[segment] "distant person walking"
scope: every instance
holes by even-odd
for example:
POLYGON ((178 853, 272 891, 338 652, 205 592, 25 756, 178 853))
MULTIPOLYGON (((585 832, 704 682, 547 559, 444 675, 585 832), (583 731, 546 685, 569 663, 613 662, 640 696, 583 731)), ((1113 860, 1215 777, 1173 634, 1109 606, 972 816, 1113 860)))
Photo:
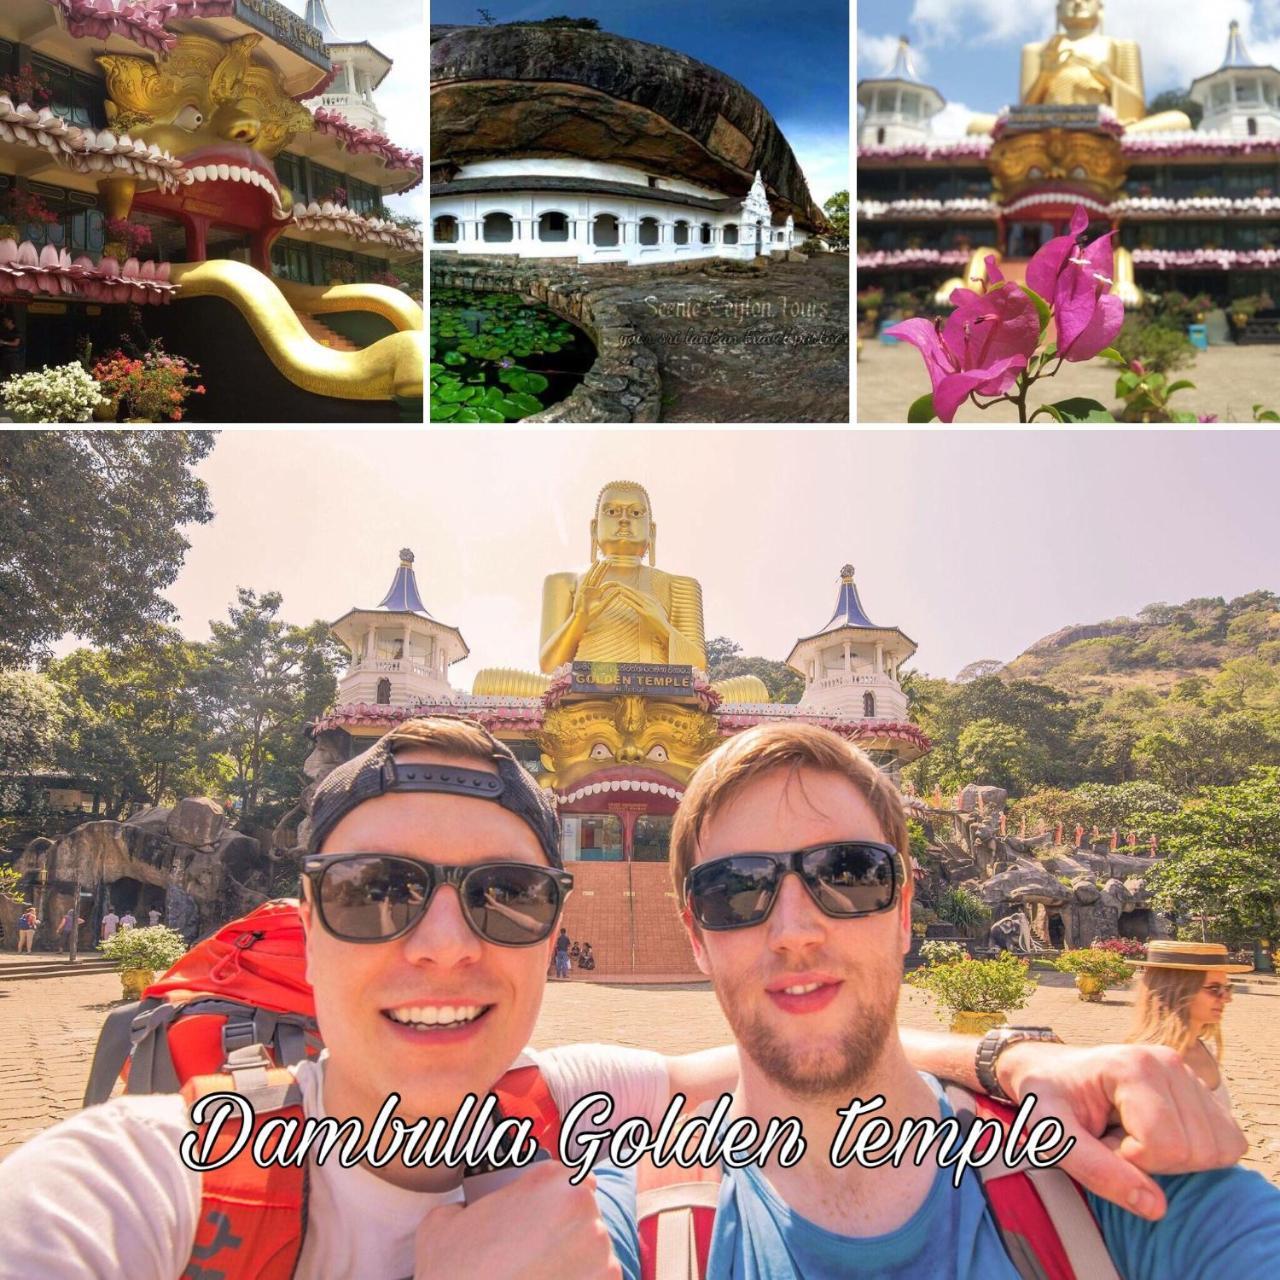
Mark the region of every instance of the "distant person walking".
POLYGON ((84 923, 84 919, 76 916, 74 909, 68 909, 61 921, 59 928, 59 951, 65 951, 69 950, 73 930, 84 923))
POLYGON ((157 927, 161 922, 162 914, 157 908, 151 908, 148 912, 149 927, 157 927))
POLYGON ((1149 943, 1146 961, 1134 961, 1143 968, 1136 994, 1133 1025, 1127 1040, 1136 1043, 1161 1044, 1174 1049, 1220 1104, 1230 1111, 1231 1103, 1221 1064, 1224 1056, 1221 1022, 1232 996, 1231 974, 1251 971, 1252 965, 1232 963, 1224 944, 1157 940, 1149 943))
POLYGON ((115 913, 113 909, 109 909, 107 913, 103 916, 101 926, 101 939, 104 941, 112 937, 117 930, 120 924, 120 917, 115 913))
POLYGON ((35 933, 39 923, 34 907, 28 907, 19 918, 18 929, 17 952, 20 953, 25 949, 28 954, 32 953, 35 933))
POLYGON ((25 340, 12 314, 6 313, 0 320, 0 382, 25 371, 25 340))
POLYGON ((566 929, 562 927, 559 932, 555 946, 554 956, 556 978, 567 979, 570 975, 570 953, 571 943, 566 929))
POLYGON ((126 911, 125 915, 121 917, 119 922, 121 930, 128 929, 132 929, 137 925, 137 921, 131 912, 126 911))

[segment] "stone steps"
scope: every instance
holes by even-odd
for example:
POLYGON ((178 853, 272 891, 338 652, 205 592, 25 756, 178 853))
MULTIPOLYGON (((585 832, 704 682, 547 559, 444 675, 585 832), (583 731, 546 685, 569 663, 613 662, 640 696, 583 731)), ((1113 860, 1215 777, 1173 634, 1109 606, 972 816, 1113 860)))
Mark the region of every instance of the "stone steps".
POLYGON ((115 972, 115 963, 95 953, 79 954, 73 966, 65 954, 39 954, 29 957, 25 953, 21 956, 14 954, 0 960, 0 983, 65 977, 74 974, 115 972))
POLYGON ((313 316, 296 312, 301 325, 311 337, 321 345, 337 351, 352 352, 360 349, 356 344, 341 335, 313 316))

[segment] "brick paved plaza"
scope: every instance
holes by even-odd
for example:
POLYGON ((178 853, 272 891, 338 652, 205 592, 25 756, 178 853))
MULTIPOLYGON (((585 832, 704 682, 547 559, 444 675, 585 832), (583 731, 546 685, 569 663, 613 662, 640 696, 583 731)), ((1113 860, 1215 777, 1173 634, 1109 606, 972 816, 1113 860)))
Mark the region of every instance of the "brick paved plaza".
MULTIPOLYGON (((1189 368, 1177 371, 1170 377, 1195 382, 1195 389, 1176 392, 1171 403, 1178 409, 1199 414, 1215 414, 1221 422, 1252 422, 1255 402, 1280 410, 1280 345, 1238 345, 1215 346, 1200 354, 1189 368)), ((865 340, 855 373, 856 419, 859 423, 902 423, 912 401, 931 390, 921 357, 914 347, 905 344, 883 345, 878 341, 865 340)), ((1113 410, 1117 405, 1114 367, 1098 360, 1079 364, 1064 364, 1057 375, 1035 385, 1028 399, 1028 407, 1078 396, 1091 397, 1113 410)), ((1014 406, 1004 403, 984 412, 966 403, 956 415, 956 423, 1017 423, 1014 406)), ((1036 425, 1052 426, 1051 421, 1041 416, 1036 425)))
MULTIPOLYGON (((120 993, 114 973, 85 973, 0 983, 0 1157, 58 1119, 78 1109, 98 1028, 120 993)), ((588 1039, 680 1053, 728 1042, 727 1027, 709 986, 638 986, 596 985, 578 981, 549 984, 534 1043, 537 1048, 588 1039)), ((1228 1013, 1226 1075, 1238 1115, 1252 1143, 1246 1162, 1280 1186, 1280 1003, 1280 980, 1244 977, 1228 1013)), ((1102 1005, 1080 1003, 1067 975, 1040 974, 1040 988, 1018 1021, 1052 1024, 1069 1042, 1090 1043, 1121 1039, 1129 1020, 1132 997, 1125 991, 1109 993, 1102 1005)), ((925 1028, 939 1028, 928 995, 905 987, 899 1011, 902 1024, 925 1028)), ((58 963, 48 956, 36 956, 34 964, 58 963)))

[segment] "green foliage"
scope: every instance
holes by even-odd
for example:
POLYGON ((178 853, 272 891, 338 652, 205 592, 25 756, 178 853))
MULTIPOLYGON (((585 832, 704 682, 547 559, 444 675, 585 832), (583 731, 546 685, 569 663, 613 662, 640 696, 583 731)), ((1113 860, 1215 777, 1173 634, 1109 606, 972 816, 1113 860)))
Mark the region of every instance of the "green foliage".
POLYGON ((1102 989, 1106 990, 1124 983, 1133 975, 1134 970, 1121 955, 1109 950, 1086 948, 1066 951, 1056 960, 1056 968, 1063 972, 1091 977, 1102 983, 1102 989))
POLYGON ((537 20, 523 20, 519 25, 538 25, 556 28, 570 28, 588 30, 599 30, 599 20, 592 18, 572 18, 565 16, 558 16, 537 20))
POLYGON ((187 952, 187 945, 181 933, 162 925, 152 927, 121 929, 101 943, 100 953, 113 962, 121 972, 133 969, 147 969, 157 973, 165 972, 187 952))
POLYGON ((1125 402, 1120 420, 1132 422, 1161 422, 1196 421, 1196 415, 1170 408, 1170 399, 1177 392, 1184 389, 1194 389, 1195 384, 1185 379, 1172 382, 1162 373, 1148 370, 1141 373, 1131 367, 1118 374, 1114 394, 1125 402))
POLYGON ((6 865, 0 865, 0 897, 7 896, 13 898, 18 897, 18 892, 22 877, 16 868, 6 865))
POLYGON ((914 818, 910 818, 906 821, 909 844, 909 852, 914 862, 919 865, 926 855, 928 848, 928 840, 923 826, 919 820, 914 818))
POLYGON ((957 743, 957 759, 965 776, 1015 792, 1023 789, 1042 766, 1025 729, 990 718, 984 718, 972 722, 963 729, 957 743))
POLYGON ((849 193, 846 189, 834 194, 823 203, 823 210, 836 235, 846 239, 849 235, 849 193))
POLYGON ((192 472, 213 447, 213 433, 176 430, 108 432, 0 432, 0 561, 0 665, 19 666, 49 654, 52 643, 69 631, 101 645, 114 645, 174 616, 173 606, 160 594, 175 580, 189 545, 180 530, 187 523, 205 523, 212 518, 206 487, 192 472))
POLYGON ((201 665, 196 677, 197 718, 204 736, 206 758, 215 754, 225 763, 242 820, 265 821, 279 817, 295 802, 303 784, 301 766, 309 747, 303 729, 335 701, 337 673, 345 666, 345 653, 329 633, 328 624, 319 620, 306 627, 291 626, 278 617, 282 596, 272 591, 259 596, 241 587, 225 621, 211 622, 212 639, 203 647, 201 665))
POLYGON ((1126 319, 1113 345, 1127 365, 1137 360, 1147 373, 1166 374, 1191 365, 1196 357, 1196 350, 1185 333, 1185 323, 1175 323, 1162 319, 1150 320, 1137 315, 1130 315, 1126 319))
POLYGON ((1041 820, 1050 830, 1060 822, 1064 825, 1064 838, 1070 840, 1077 822, 1091 831, 1095 824, 1103 831, 1114 829, 1123 832, 1134 829, 1149 832, 1152 828, 1147 816, 1153 813, 1175 813, 1181 808, 1177 796, 1165 788, 1151 782, 1136 781, 1121 784, 1085 783, 1068 791, 1055 788, 1039 788, 1010 806, 1010 818, 1019 823, 1025 816, 1029 830, 1034 830, 1041 820))
POLYGON ((968 954, 965 948, 958 943, 946 940, 934 939, 922 943, 919 950, 921 961, 926 965, 932 965, 959 963, 968 959, 968 954))
POLYGON ((1193 129, 1197 129, 1203 117, 1203 105, 1189 96, 1189 92, 1184 89, 1172 89, 1161 92, 1151 99, 1147 109, 1149 114, 1178 110, 1184 112, 1189 118, 1193 129))
POLYGON ((906 975, 906 983, 932 993, 939 1005, 939 1015, 946 1021, 946 1015, 957 1012, 1004 1012, 1024 1008, 1036 990, 1036 982, 1029 978, 1026 963, 1007 952, 995 959, 981 961, 969 959, 919 968, 906 975))
POLYGON ((972 933, 989 922, 991 913, 979 897, 963 887, 955 887, 944 890, 938 897, 936 908, 939 919, 951 923, 957 927, 972 933))
POLYGON ((726 637, 716 637, 707 643, 708 676, 713 682, 746 675, 755 675, 765 684, 771 702, 797 704, 804 691, 804 681, 800 675, 784 663, 760 657, 742 656, 740 645, 726 637))

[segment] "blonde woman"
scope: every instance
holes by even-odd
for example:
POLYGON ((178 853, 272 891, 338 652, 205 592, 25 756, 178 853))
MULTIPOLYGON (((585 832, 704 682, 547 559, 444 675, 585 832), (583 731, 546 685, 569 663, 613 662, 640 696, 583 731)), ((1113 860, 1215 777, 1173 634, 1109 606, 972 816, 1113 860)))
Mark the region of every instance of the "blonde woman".
POLYGON ((1231 963, 1225 945, 1161 940, 1149 943, 1147 961, 1137 962, 1143 969, 1137 990, 1134 1026, 1127 1039, 1135 1043, 1162 1044, 1173 1048, 1225 1108, 1230 1109, 1230 1099, 1221 1066, 1223 1055, 1221 1021, 1232 994, 1230 974, 1250 971, 1251 966, 1231 963))

